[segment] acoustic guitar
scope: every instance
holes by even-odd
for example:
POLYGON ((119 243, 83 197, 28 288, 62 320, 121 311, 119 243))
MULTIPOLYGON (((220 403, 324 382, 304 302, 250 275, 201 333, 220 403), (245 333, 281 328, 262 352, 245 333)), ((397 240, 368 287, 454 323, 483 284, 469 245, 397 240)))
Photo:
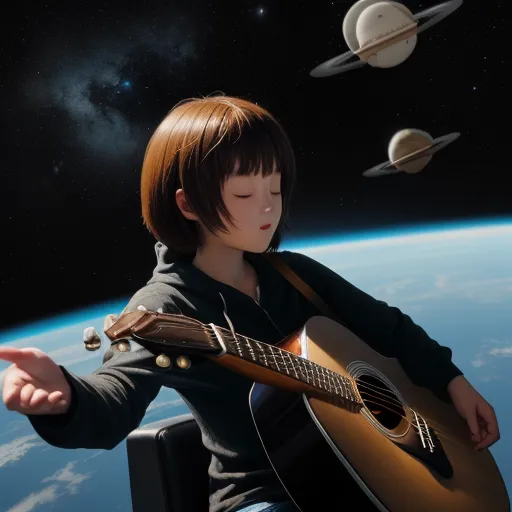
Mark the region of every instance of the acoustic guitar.
POLYGON ((351 500, 356 510, 455 512, 505 512, 510 510, 509 498, 502 476, 489 450, 475 451, 466 423, 452 405, 439 399, 430 391, 412 383, 396 359, 381 356, 342 325, 324 316, 313 316, 297 331, 275 345, 266 344, 212 324, 204 324, 186 316, 138 310, 122 315, 105 333, 114 345, 130 338, 159 357, 200 354, 231 370, 242 373, 255 382, 251 389, 249 400, 255 426, 271 464, 290 497, 302 512, 349 510, 351 500))

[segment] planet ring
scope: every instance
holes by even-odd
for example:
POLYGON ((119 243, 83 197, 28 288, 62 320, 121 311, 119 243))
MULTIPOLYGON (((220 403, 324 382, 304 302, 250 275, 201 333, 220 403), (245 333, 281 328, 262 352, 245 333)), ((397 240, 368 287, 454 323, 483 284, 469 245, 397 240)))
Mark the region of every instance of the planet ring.
POLYGON ((420 12, 414 15, 411 23, 405 27, 374 42, 370 45, 361 47, 357 52, 348 51, 343 54, 328 60, 314 68, 309 75, 316 78, 330 76, 338 74, 361 67, 367 64, 366 60, 361 60, 365 54, 372 55, 381 49, 399 41, 406 39, 412 35, 420 33, 441 21, 452 13, 462 5, 463 0, 449 0, 420 12), (360 60, 350 63, 345 64, 352 56, 359 56, 360 60), (417 21, 430 17, 426 22, 418 26, 417 21))
POLYGON ((460 134, 459 132, 454 132, 435 139, 430 145, 429 145, 394 161, 389 160, 383 163, 377 165, 369 169, 362 173, 364 177, 375 177, 392 174, 400 172, 405 172, 395 166, 402 165, 420 158, 432 155, 459 138, 460 134))

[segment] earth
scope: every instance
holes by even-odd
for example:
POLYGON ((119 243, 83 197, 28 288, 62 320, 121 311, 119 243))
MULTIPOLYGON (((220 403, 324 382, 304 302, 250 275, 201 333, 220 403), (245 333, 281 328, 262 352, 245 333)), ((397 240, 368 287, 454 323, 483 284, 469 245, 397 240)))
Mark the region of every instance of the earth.
MULTIPOLYGON (((454 361, 472 383, 494 407, 499 420, 502 437, 491 449, 511 495, 512 489, 512 418, 509 392, 512 388, 512 325, 509 320, 512 309, 512 276, 510 255, 512 251, 512 221, 452 226, 435 226, 410 232, 401 231, 373 233, 348 240, 336 239, 312 240, 283 245, 283 249, 289 249, 306 254, 326 265, 369 294, 399 308, 425 329, 433 339, 452 348, 454 361)), ((2 486, 0 510, 8 512, 50 511, 102 512, 131 511, 131 502, 125 440, 113 450, 58 449, 47 444, 36 435, 27 418, 0 405, 0 479, 2 486)), ((57 363, 65 366, 78 375, 86 375, 99 367, 107 344, 104 336, 102 348, 95 352, 86 352, 82 341, 83 329, 92 325, 101 333, 105 314, 121 312, 127 299, 122 301, 107 303, 67 315, 0 333, 0 342, 19 347, 35 346, 50 354, 57 363)), ((163 388, 148 409, 142 425, 189 411, 173 389, 163 388)), ((7 365, 0 361, 0 378, 7 365)))

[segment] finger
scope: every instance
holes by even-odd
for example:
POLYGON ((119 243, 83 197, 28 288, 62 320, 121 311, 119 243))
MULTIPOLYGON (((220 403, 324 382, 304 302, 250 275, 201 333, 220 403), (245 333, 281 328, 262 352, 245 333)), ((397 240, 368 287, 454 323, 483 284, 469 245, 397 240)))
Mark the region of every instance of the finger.
POLYGON ((486 402, 482 403, 484 404, 478 403, 477 406, 477 410, 479 417, 485 421, 485 427, 487 431, 490 435, 499 435, 499 429, 496 416, 493 408, 486 402))
POLYGON ((0 347, 0 359, 11 362, 21 369, 30 372, 39 369, 39 362, 42 358, 47 357, 41 350, 32 347, 20 349, 12 347, 0 347))
POLYGON ((47 402, 48 396, 48 392, 42 389, 35 389, 29 402, 27 406, 30 409, 39 407, 41 404, 47 402))
POLYGON ((51 393, 48 395, 48 402, 53 405, 58 403, 62 398, 63 397, 63 393, 60 391, 56 391, 51 393))
POLYGON ((19 392, 25 383, 20 377, 16 371, 16 366, 11 366, 6 372, 3 382, 2 389, 2 395, 4 402, 14 393, 17 391, 19 392))
POLYGON ((5 405, 8 410, 15 410, 19 407, 20 399, 20 393, 23 386, 12 386, 7 393, 4 390, 3 396, 3 400, 5 405))
POLYGON ((479 432, 479 427, 477 417, 477 415, 476 406, 474 410, 473 410, 467 415, 466 420, 468 424, 471 434, 472 439, 476 441, 480 441, 479 432))
POLYGON ((67 406, 67 401, 61 400, 55 404, 52 404, 47 401, 40 405, 39 407, 29 411, 26 411, 32 415, 59 414, 64 413, 67 406))
POLYGON ((26 355, 20 349, 13 347, 0 347, 0 359, 8 362, 15 363, 26 355))
POLYGON ((34 385, 30 383, 26 383, 21 390, 20 395, 20 406, 25 409, 27 409, 33 394, 36 389, 34 385))
POLYGON ((487 436, 487 438, 478 443, 474 448, 477 451, 479 451, 492 445, 497 440, 493 440, 491 436, 487 436))

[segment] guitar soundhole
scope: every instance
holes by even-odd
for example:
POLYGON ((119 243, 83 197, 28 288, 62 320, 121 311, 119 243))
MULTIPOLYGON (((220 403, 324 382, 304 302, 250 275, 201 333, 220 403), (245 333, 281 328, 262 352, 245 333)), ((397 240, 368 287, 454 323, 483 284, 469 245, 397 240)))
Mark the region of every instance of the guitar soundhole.
POLYGON ((388 430, 392 430, 396 429, 406 414, 396 394, 381 380, 375 377, 368 375, 360 375, 357 379, 357 387, 364 404, 375 420, 388 430))

